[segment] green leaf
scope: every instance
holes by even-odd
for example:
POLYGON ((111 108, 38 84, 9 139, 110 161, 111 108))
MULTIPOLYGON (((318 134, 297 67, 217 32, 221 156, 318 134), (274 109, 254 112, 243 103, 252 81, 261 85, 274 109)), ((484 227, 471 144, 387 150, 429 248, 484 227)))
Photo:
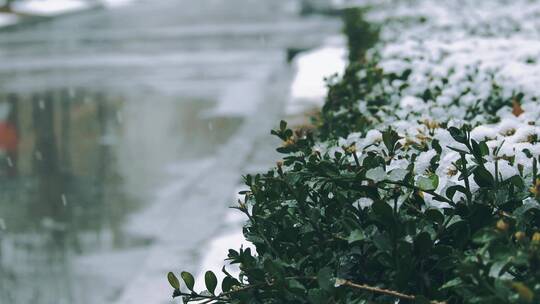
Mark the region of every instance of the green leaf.
POLYGON ((433 139, 432 142, 432 147, 437 153, 438 154, 440 155, 442 152, 442 147, 440 145, 439 140, 435 139, 433 139))
POLYGON ((513 215, 518 218, 520 218, 524 216, 527 212, 534 209, 536 210, 540 210, 540 205, 538 202, 534 201, 526 201, 523 205, 519 207, 514 210, 513 215))
POLYGON ((280 131, 282 131, 282 132, 286 130, 287 126, 287 122, 283 120, 281 120, 280 123, 280 131))
POLYGON ((231 277, 228 276, 224 278, 222 282, 222 290, 223 292, 227 292, 231 290, 233 286, 238 286, 240 285, 238 281, 235 279, 231 277))
POLYGON ((309 303, 318 304, 324 304, 328 302, 328 295, 324 290, 318 289, 310 289, 308 292, 308 297, 309 303))
POLYGON ((375 234, 372 239, 373 239, 373 244, 381 251, 386 252, 390 252, 393 248, 392 241, 387 233, 381 233, 379 234, 375 234))
POLYGON ((205 274, 205 284, 208 291, 212 294, 214 294, 217 286, 217 278, 213 272, 211 271, 207 271, 205 274))
POLYGON ((174 289, 180 289, 180 283, 178 279, 174 274, 175 273, 169 272, 167 276, 169 283, 174 289))
POLYGON ((289 184, 293 185, 297 183, 302 180, 302 176, 301 173, 297 172, 290 172, 285 175, 285 179, 289 184))
POLYGON ((460 247, 467 243, 469 241, 470 237, 470 228, 468 222, 463 220, 458 220, 451 224, 447 227, 447 231, 451 233, 454 239, 454 246, 458 246, 460 247))
POLYGON ((348 237, 347 239, 349 243, 350 244, 354 242, 364 240, 366 237, 364 231, 356 229, 357 230, 352 231, 348 237))
POLYGON ((387 203, 383 201, 375 201, 372 205, 373 212, 385 222, 388 221, 393 221, 393 210, 391 206, 387 203))
POLYGON ((331 269, 327 267, 323 267, 318 273, 317 278, 319 286, 322 290, 331 291, 334 287, 334 283, 333 273, 331 269))
POLYGON ((420 256, 423 256, 427 254, 431 249, 433 245, 433 243, 428 232, 420 232, 422 233, 418 234, 414 241, 415 250, 419 253, 420 256))
POLYGON ((464 143, 463 144, 467 142, 466 134, 459 129, 455 127, 449 127, 448 130, 453 139, 460 143, 464 143))
POLYGON ((459 153, 460 154, 468 154, 468 152, 462 149, 456 148, 457 147, 447 146, 447 148, 451 150, 459 153))
POLYGON ((181 274, 181 276, 186 285, 189 290, 193 291, 194 286, 195 282, 194 277, 188 272, 183 271, 181 274))
POLYGON ((420 176, 417 181, 417 185, 421 190, 428 191, 436 190, 438 186, 439 182, 439 179, 437 175, 434 174, 428 177, 420 176))
POLYGON ((293 133, 294 132, 290 129, 286 129, 284 132, 284 137, 287 138, 287 139, 292 137, 293 133))
POLYGON ((462 278, 455 278, 445 283, 441 288, 442 289, 451 289, 459 286, 464 283, 463 282, 461 279, 462 278))
POLYGON ((264 268, 266 272, 272 276, 278 282, 283 282, 285 277, 285 271, 283 267, 283 263, 279 260, 274 260, 268 259, 264 261, 264 268))
POLYGON ((441 224, 443 223, 445 218, 443 214, 437 209, 427 209, 425 212, 426 217, 430 220, 439 224, 441 224))
POLYGON ((447 198, 452 199, 453 199, 454 196, 456 192, 460 192, 466 195, 467 195, 467 189, 464 187, 460 185, 455 185, 447 188, 446 193, 447 198))
POLYGON ((489 229, 484 229, 477 232, 473 235, 473 242, 477 244, 486 244, 491 242, 499 237, 499 234, 494 231, 495 230, 489 229))
POLYGON ((489 154, 489 149, 486 143, 483 141, 479 143, 474 140, 471 140, 472 148, 474 156, 480 159, 489 154))
POLYGON ((393 130, 389 129, 385 131, 384 131, 382 135, 383 139, 383 142, 387 149, 392 152, 394 149, 396 143, 399 139, 399 137, 398 133, 393 130))
POLYGON ((366 178, 373 180, 375 182, 379 182, 385 179, 386 178, 386 174, 385 170, 381 167, 378 167, 371 169, 366 172, 366 178))
POLYGON ((501 274, 506 265, 510 262, 508 259, 506 259, 504 260, 495 262, 490 268, 489 272, 489 276, 494 278, 498 278, 501 274))
POLYGON ((518 188, 523 188, 524 186, 524 182, 522 178, 518 175, 511 176, 508 180, 511 184, 518 188))
POLYGON ((416 297, 415 295, 414 303, 417 304, 430 304, 430 301, 425 297, 421 295, 417 295, 416 297))
POLYGON ((294 291, 302 292, 306 290, 305 286, 301 284, 298 280, 293 279, 289 279, 287 283, 288 288, 294 291))
POLYGON ((494 178, 489 171, 483 167, 479 166, 478 165, 473 172, 474 176, 474 181, 481 187, 491 187, 493 186, 495 181, 494 178))

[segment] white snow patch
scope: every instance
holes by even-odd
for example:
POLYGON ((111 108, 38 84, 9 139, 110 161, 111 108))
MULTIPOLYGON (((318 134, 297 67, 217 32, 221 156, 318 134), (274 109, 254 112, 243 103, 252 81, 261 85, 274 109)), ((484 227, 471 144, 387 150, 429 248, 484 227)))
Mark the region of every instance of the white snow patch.
POLYGON ((430 163, 433 158, 437 155, 436 151, 432 150, 431 150, 424 152, 420 153, 417 159, 415 166, 415 170, 417 174, 424 174, 429 167, 431 163, 430 163))
POLYGON ((17 12, 31 15, 44 16, 53 16, 61 14, 84 10, 92 7, 93 6, 92 2, 88 1, 78 0, 30 0, 28 1, 18 1, 13 4, 13 11, 17 12))
POLYGON ((400 106, 403 108, 416 109, 419 107, 421 107, 424 103, 422 99, 414 96, 404 96, 400 102, 400 106))
MULTIPOLYGON (((244 249, 251 248, 253 254, 255 251, 254 245, 245 240, 240 225, 233 230, 235 232, 224 235, 212 240, 210 244, 206 245, 207 250, 201 264, 201 272, 197 275, 196 282, 196 286, 198 290, 205 290, 204 277, 205 272, 210 270, 215 273, 220 283, 225 275, 223 274, 222 269, 223 265, 226 265, 226 269, 231 275, 236 276, 240 273, 237 265, 227 265, 223 262, 227 257, 228 250, 230 249, 239 250, 242 246, 244 249)), ((217 293, 221 291, 221 287, 218 283, 217 293)))
POLYGON ((319 106, 323 103, 327 93, 326 78, 336 74, 341 75, 346 67, 346 58, 347 52, 340 39, 335 38, 331 40, 327 41, 326 45, 300 55, 294 60, 294 66, 297 71, 296 75, 291 86, 291 101, 287 106, 286 113, 290 115, 299 114, 310 108, 319 106))
POLYGON ((0 12, 0 27, 9 26, 7 25, 12 25, 18 22, 19 18, 16 15, 8 13, 4 13, 0 12))
POLYGON ((127 5, 135 1, 131 0, 101 0, 101 1, 105 7, 110 8, 115 8, 127 5))

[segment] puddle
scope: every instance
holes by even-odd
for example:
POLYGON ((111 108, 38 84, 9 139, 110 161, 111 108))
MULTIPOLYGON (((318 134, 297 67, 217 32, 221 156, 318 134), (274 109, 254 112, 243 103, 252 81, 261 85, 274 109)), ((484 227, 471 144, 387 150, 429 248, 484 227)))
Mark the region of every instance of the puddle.
POLYGON ((111 93, 64 89, 22 95, 10 93, 0 97, 0 215, 2 222, 0 233, 0 292, 3 298, 1 303, 30 303, 45 298, 55 298, 66 303, 74 303, 72 289, 66 288, 74 277, 73 260, 81 257, 148 247, 152 240, 125 232, 123 226, 129 215, 146 207, 149 198, 159 184, 163 184, 168 176, 166 169, 172 162, 193 160, 209 157, 232 136, 241 123, 240 118, 201 118, 204 111, 214 106, 213 102, 206 100, 177 100, 155 96, 151 99, 135 100, 111 93), (25 289, 12 288, 24 283, 25 289))

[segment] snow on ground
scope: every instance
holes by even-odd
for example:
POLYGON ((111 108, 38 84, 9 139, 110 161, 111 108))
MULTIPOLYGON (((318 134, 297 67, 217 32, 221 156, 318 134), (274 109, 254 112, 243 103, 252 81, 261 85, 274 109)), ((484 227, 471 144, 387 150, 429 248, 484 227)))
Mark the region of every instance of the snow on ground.
MULTIPOLYGON (((223 234, 217 237, 207 244, 205 254, 201 262, 200 271, 196 277, 196 286, 197 290, 202 290, 206 289, 204 281, 205 272, 209 270, 215 273, 220 283, 225 275, 221 272, 229 249, 250 248, 252 251, 255 250, 254 246, 245 239, 242 232, 242 227, 245 221, 245 217, 237 210, 232 210, 227 213, 225 220, 225 225, 222 230, 223 234)), ((235 276, 239 275, 239 268, 235 265, 225 265, 228 272, 235 276)), ((218 285, 217 292, 221 292, 221 286, 218 285)))
POLYGON ((49 17, 58 16, 64 14, 83 11, 101 6, 107 8, 115 8, 127 5, 133 2, 135 0, 100 0, 96 1, 80 0, 24 0, 20 1, 17 1, 12 4, 12 9, 15 13, 0 13, 0 28, 6 26, 15 24, 21 20, 16 14, 21 14, 30 16, 49 17))
POLYGON ((13 5, 13 11, 23 14, 38 16, 47 16, 47 17, 89 9, 95 5, 91 2, 82 0, 30 0, 26 1, 16 1, 13 5))
POLYGON ((333 75, 340 74, 344 71, 346 64, 346 58, 347 54, 343 37, 334 37, 329 39, 320 47, 299 55, 294 61, 294 66, 297 72, 295 77, 291 86, 291 98, 286 107, 286 115, 296 115, 301 114, 311 109, 320 107, 323 104, 327 91, 325 78, 329 77, 333 75))
POLYGON ((4 13, 0 12, 0 28, 4 26, 12 25, 18 22, 19 18, 15 15, 14 14, 4 13))
POLYGON ((101 2, 105 7, 110 8, 115 8, 127 5, 135 1, 133 0, 101 0, 101 2))

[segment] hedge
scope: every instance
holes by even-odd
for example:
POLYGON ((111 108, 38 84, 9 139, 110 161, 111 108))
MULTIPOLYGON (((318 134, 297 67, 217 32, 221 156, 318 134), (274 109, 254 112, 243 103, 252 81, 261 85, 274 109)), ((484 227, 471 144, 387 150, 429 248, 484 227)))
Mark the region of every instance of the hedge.
MULTIPOLYGON (((458 7, 451 1, 382 1, 368 10, 351 8, 344 14, 345 32, 349 39, 350 63, 343 76, 330 78, 328 96, 313 129, 291 130, 284 121, 272 133, 284 142, 277 150, 284 158, 265 174, 247 175, 244 179, 249 189, 235 208, 247 215, 244 237, 254 245, 256 252, 248 248, 230 249, 227 262, 240 266, 240 276, 234 277, 223 267, 225 278, 220 284, 222 292, 215 292, 219 281, 211 271, 205 274, 206 291, 195 291, 193 275, 181 272, 182 283, 172 272, 167 276, 176 296, 187 302, 220 303, 538 303, 540 296, 540 181, 538 174, 540 150, 536 91, 524 74, 505 78, 505 68, 521 59, 523 64, 536 65, 532 57, 512 56, 515 50, 506 48, 508 41, 516 46, 535 43, 535 21, 530 16, 540 11, 540 6, 530 1, 465 1, 458 7), (471 19, 473 14, 457 14, 462 8, 465 12, 483 10, 494 3, 500 6, 479 20, 471 19), (441 24, 441 11, 453 17, 441 24), (510 61, 496 61, 505 55, 510 61), (484 52, 476 55, 475 48, 484 52)), ((533 56, 538 49, 528 48, 533 56)))

